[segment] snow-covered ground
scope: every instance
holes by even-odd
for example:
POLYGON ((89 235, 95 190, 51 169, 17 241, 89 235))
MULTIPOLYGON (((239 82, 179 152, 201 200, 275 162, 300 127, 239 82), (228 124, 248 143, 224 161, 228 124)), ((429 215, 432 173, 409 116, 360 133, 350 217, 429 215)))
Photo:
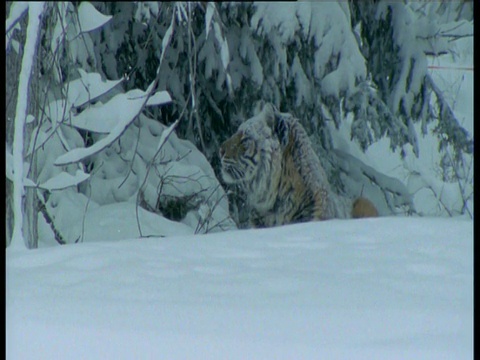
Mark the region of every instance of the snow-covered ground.
POLYGON ((212 234, 124 240, 113 242, 103 241, 30 250, 6 250, 6 359, 442 359, 473 359, 473 221, 447 218, 385 218, 360 220, 336 220, 287 226, 269 229, 233 231, 212 234))

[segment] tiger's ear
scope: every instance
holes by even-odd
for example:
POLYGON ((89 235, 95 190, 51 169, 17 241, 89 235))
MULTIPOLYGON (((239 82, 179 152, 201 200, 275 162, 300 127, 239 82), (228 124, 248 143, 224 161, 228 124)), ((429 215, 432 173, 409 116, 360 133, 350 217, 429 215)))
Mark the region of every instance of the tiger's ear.
POLYGON ((275 124, 275 111, 274 106, 270 103, 265 103, 263 106, 262 110, 262 114, 264 117, 266 122, 269 127, 273 128, 275 124))
POLYGON ((280 115, 279 111, 275 107, 272 103, 267 103, 263 105, 262 114, 269 128, 272 129, 272 133, 276 135, 282 146, 286 146, 288 142, 288 138, 289 130, 288 124, 284 117, 280 115))
POLYGON ((282 146, 286 146, 288 142, 289 134, 289 127, 287 122, 284 117, 282 117, 276 108, 271 103, 267 103, 263 106, 262 113, 268 126, 272 129, 273 134, 277 136, 282 146))
POLYGON ((275 117, 274 125, 272 129, 275 134, 276 134, 281 145, 284 147, 288 144, 289 138, 290 127, 288 122, 287 122, 286 118, 278 114, 275 117))

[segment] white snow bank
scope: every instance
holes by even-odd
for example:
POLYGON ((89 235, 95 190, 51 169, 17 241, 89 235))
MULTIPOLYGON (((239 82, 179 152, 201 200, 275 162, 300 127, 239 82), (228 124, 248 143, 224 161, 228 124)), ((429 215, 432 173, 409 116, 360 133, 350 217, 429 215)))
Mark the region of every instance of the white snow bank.
POLYGON ((8 359, 52 358, 77 359, 130 359, 134 358, 181 359, 434 359, 471 359, 473 355, 473 221, 431 218, 397 218, 358 220, 336 220, 259 230, 232 231, 198 236, 184 236, 70 245, 25 252, 6 250, 6 354, 8 359))
MULTIPOLYGON (((104 205, 88 212, 86 216, 83 241, 87 242, 96 241, 101 241, 106 238, 110 240, 121 240, 140 236, 136 220, 136 207, 134 203, 113 203, 115 204, 104 205)), ((186 225, 172 221, 147 211, 140 207, 138 209, 140 225, 144 236, 168 236, 193 234, 193 230, 186 225)), ((72 230, 81 233, 81 222, 76 222, 72 230)))

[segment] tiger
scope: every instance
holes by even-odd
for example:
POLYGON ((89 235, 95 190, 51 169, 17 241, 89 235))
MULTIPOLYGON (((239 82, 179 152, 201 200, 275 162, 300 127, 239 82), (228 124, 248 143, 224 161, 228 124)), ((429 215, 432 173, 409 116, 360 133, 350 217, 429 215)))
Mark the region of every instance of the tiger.
POLYGON ((271 103, 265 103, 260 113, 242 123, 235 134, 220 145, 219 152, 221 177, 228 186, 235 185, 245 196, 252 227, 271 227, 288 224, 318 220, 325 220, 337 217, 351 217, 353 213, 343 212, 335 208, 339 201, 333 201, 334 195, 330 188, 327 177, 318 157, 315 153, 305 130, 298 119, 287 113, 280 113, 271 103))
POLYGON ((241 124, 236 133, 221 145, 219 151, 221 166, 221 174, 225 183, 229 185, 237 185, 246 196, 246 205, 249 209, 251 226, 256 227, 269 227, 291 223, 326 219, 331 217, 331 209, 329 208, 328 189, 319 179, 325 179, 320 162, 311 148, 306 132, 298 121, 289 114, 282 114, 275 110, 272 104, 266 103, 260 113, 241 124))
POLYGON ((363 197, 358 197, 353 203, 351 214, 352 218, 358 218, 377 217, 379 216, 378 211, 373 203, 369 200, 363 197))

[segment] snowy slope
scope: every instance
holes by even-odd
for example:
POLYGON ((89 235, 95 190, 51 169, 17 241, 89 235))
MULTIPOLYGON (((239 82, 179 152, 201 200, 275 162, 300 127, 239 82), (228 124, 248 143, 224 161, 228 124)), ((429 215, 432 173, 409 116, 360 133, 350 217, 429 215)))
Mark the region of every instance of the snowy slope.
POLYGON ((473 222, 468 220, 429 218, 396 218, 359 220, 336 220, 260 230, 235 231, 195 236, 191 235, 106 242, 95 242, 25 251, 6 249, 6 335, 7 359, 473 359, 473 222))

